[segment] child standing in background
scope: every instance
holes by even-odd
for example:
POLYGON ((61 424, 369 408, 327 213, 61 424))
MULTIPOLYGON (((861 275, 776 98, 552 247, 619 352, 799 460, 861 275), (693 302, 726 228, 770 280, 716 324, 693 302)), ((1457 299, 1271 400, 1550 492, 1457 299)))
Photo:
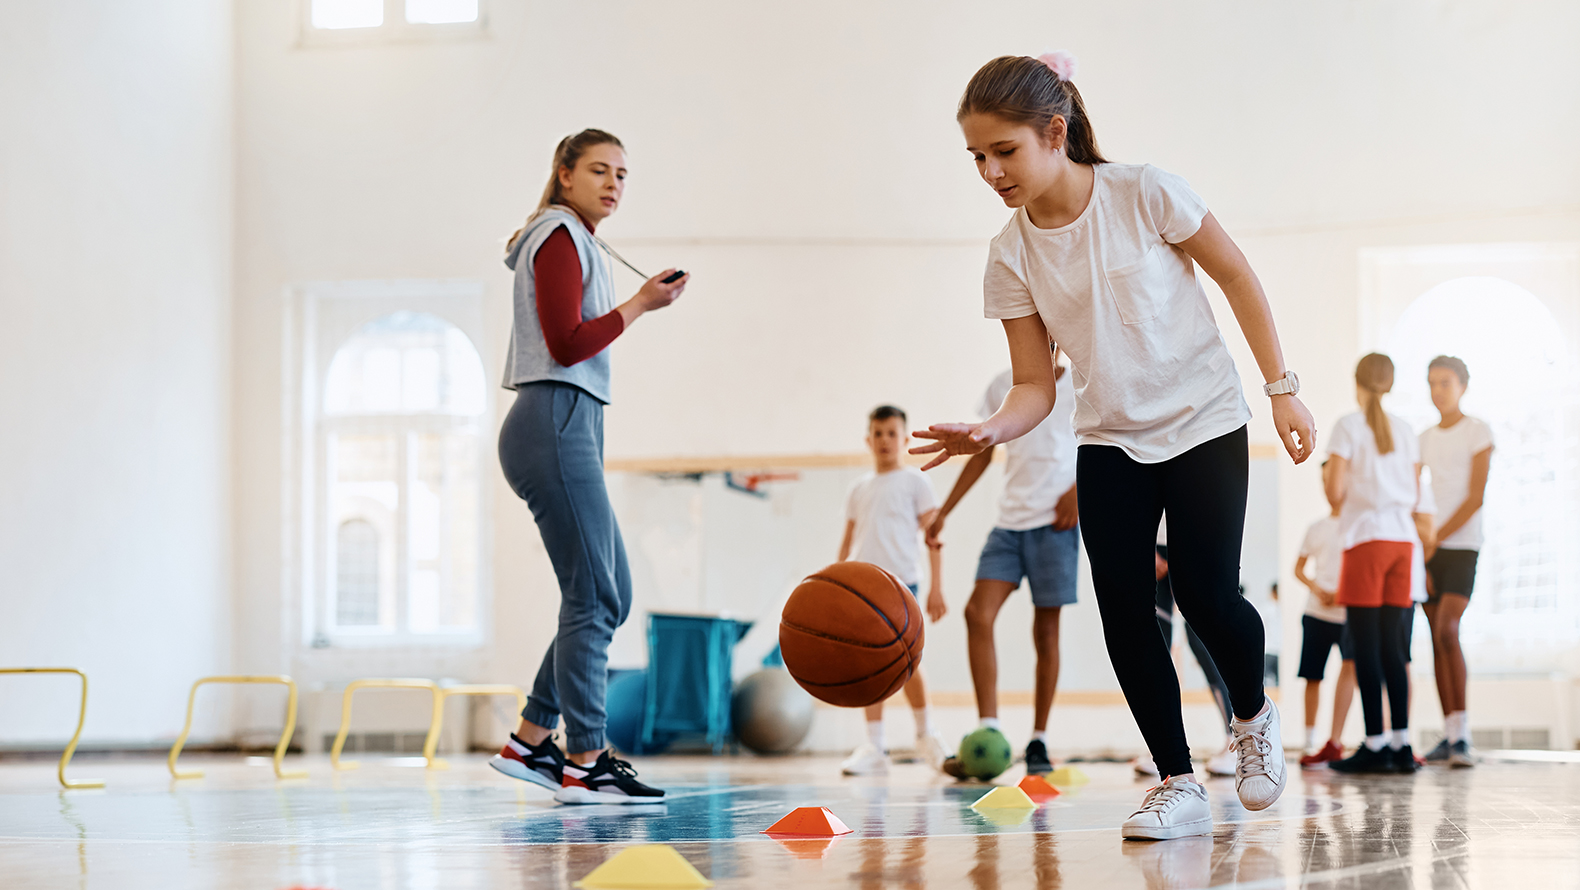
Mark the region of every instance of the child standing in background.
MULTIPOLYGON (((870 412, 866 443, 874 459, 874 469, 853 482, 847 500, 847 521, 839 552, 839 561, 853 560, 871 563, 893 574, 916 595, 921 581, 920 551, 924 549, 921 534, 935 519, 939 505, 929 480, 916 468, 903 466, 901 460, 908 438, 906 414, 896 406, 882 405, 870 412)), ((923 672, 919 666, 902 688, 915 716, 917 757, 935 769, 940 769, 949 752, 934 727, 923 672)), ((865 708, 867 738, 841 765, 845 775, 884 775, 890 766, 884 739, 883 702, 865 708)), ((947 612, 941 585, 941 549, 928 546, 930 590, 926 603, 927 614, 935 623, 947 612)))
POLYGON ((1342 501, 1339 520, 1343 551, 1337 602, 1346 607, 1346 622, 1350 630, 1366 729, 1365 743, 1349 758, 1333 762, 1329 768, 1350 773, 1414 772, 1416 768, 1408 734, 1409 699, 1408 672, 1404 642, 1404 621, 1414 607, 1412 588, 1413 544, 1419 536, 1412 515, 1419 498, 1417 441, 1405 421, 1383 410, 1380 398, 1392 388, 1395 367, 1387 356, 1373 353, 1361 358, 1356 370, 1357 397, 1364 410, 1340 418, 1330 438, 1327 489, 1330 502, 1342 501), (1383 729, 1382 687, 1387 687, 1391 733, 1383 729))
POLYGON ((1346 609, 1336 601, 1343 550, 1339 518, 1343 501, 1327 489, 1330 461, 1323 461, 1321 476, 1330 507, 1329 515, 1313 523, 1305 533, 1294 570, 1295 576, 1309 591, 1302 620, 1303 639, 1298 676, 1305 680, 1305 718, 1304 755, 1300 761, 1302 767, 1312 767, 1342 758, 1340 713, 1347 713, 1354 687, 1354 667, 1349 642, 1345 634, 1346 609), (1315 744, 1315 725, 1326 664, 1335 645, 1341 650, 1341 668, 1336 684, 1334 709, 1335 720, 1329 740, 1318 750, 1315 744))
MULTIPOLYGON (((1076 603, 1080 540, 1075 475, 1076 439, 1070 421, 1074 393, 1066 368, 1058 363, 1058 348, 1053 347, 1058 395, 1053 412, 1029 434, 1004 445, 1007 458, 997 520, 981 552, 973 591, 965 609, 969 661, 981 726, 999 729, 997 689, 999 673, 993 629, 1003 604, 1026 580, 1034 608, 1032 632, 1036 655, 1033 734, 1023 755, 1028 775, 1052 772, 1045 736, 1059 674, 1059 632, 1062 607, 1076 603)), ((928 544, 936 546, 946 518, 992 462, 995 447, 971 456, 927 532, 928 544)), ((979 413, 985 419, 997 411, 1013 383, 1012 372, 1006 369, 988 385, 979 413)), ((942 771, 957 778, 965 778, 957 757, 946 759, 942 771)))
POLYGON ((1423 607, 1432 631, 1436 680, 1445 721, 1445 739, 1426 756, 1426 760, 1461 767, 1474 766, 1466 710, 1467 667, 1459 639, 1459 623, 1471 596, 1483 534, 1481 516, 1494 441, 1489 424, 1461 412, 1459 403, 1468 383, 1468 369, 1461 359, 1440 355, 1429 363, 1428 378, 1432 401, 1441 414, 1440 423, 1420 433, 1421 460, 1431 471, 1431 486, 1440 508, 1450 512, 1441 524, 1436 548, 1429 547, 1427 566, 1432 582, 1431 598, 1423 607))

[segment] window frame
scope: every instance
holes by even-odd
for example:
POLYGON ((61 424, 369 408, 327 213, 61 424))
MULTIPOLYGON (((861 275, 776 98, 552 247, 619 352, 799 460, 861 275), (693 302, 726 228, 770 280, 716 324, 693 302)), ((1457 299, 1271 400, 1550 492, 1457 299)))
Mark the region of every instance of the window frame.
POLYGON ((429 42, 479 39, 488 36, 488 0, 478 0, 478 16, 474 21, 453 23, 410 23, 405 18, 405 0, 383 0, 384 20, 380 25, 360 28, 331 29, 315 27, 312 23, 313 0, 297 0, 299 43, 300 47, 324 47, 395 43, 429 42))
POLYGON ((287 289, 285 385, 283 535, 285 555, 290 569, 286 578, 287 621, 298 628, 300 646, 318 650, 389 649, 446 650, 486 647, 492 637, 492 488, 488 474, 497 395, 486 388, 481 413, 474 416, 409 414, 328 416, 321 403, 329 369, 337 351, 366 323, 402 310, 432 315, 458 328, 470 341, 483 365, 483 384, 487 388, 493 356, 484 347, 484 287, 481 282, 448 280, 314 282, 287 289), (410 457, 416 436, 474 428, 477 441, 476 525, 478 537, 473 627, 452 632, 414 633, 405 628, 409 593, 402 584, 396 588, 394 630, 335 626, 333 583, 337 524, 331 517, 328 444, 332 435, 368 431, 386 432, 401 426, 398 461, 403 494, 394 519, 395 576, 401 579, 407 527, 407 496, 415 469, 410 457))

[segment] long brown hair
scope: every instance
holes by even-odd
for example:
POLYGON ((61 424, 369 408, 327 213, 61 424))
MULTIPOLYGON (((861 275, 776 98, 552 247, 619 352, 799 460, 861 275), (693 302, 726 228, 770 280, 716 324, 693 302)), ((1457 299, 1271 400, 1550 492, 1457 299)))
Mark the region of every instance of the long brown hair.
POLYGON ((1388 356, 1378 353, 1370 353, 1360 359, 1355 370, 1355 380, 1361 391, 1361 401, 1365 419, 1373 434, 1379 454, 1386 455, 1394 449, 1393 432, 1387 415, 1381 405, 1381 396, 1390 391, 1393 384, 1395 371, 1394 365, 1388 356))
POLYGON ((507 253, 515 247, 516 243, 532 220, 553 204, 563 203, 559 174, 562 169, 573 170, 584 153, 592 147, 603 144, 611 144, 623 149, 623 145, 617 137, 605 131, 589 128, 564 138, 557 144, 553 157, 550 176, 537 206, 524 225, 513 233, 507 244, 507 253))
POLYGON ((1108 163, 1099 150, 1083 100, 1073 82, 1061 79, 1043 60, 1026 56, 1002 56, 987 63, 971 78, 958 106, 957 121, 971 114, 991 114, 1013 122, 1029 125, 1045 138, 1054 116, 1062 116, 1066 124, 1066 150, 1070 161, 1091 165, 1108 163))

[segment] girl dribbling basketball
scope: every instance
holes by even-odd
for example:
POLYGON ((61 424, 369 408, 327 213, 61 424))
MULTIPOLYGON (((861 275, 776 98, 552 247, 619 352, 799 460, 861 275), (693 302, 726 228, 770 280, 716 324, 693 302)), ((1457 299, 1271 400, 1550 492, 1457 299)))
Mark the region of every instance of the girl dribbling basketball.
POLYGON ((1299 383, 1285 366, 1268 302, 1244 256, 1184 180, 1151 166, 1110 164, 1101 155, 1073 76, 1074 60, 1065 53, 1041 57, 1005 56, 988 63, 970 80, 956 115, 980 174, 1015 214, 991 244, 984 284, 986 316, 1002 320, 1010 348, 1014 383, 999 412, 980 424, 940 424, 915 434, 933 441, 912 451, 937 454, 929 468, 956 454, 971 454, 1027 433, 1050 413, 1056 396, 1049 337, 1069 355, 1075 388, 1079 512, 1109 654, 1126 698, 1163 778, 1122 828, 1126 838, 1157 839, 1212 833, 1206 791, 1193 775, 1182 720, 1178 679, 1154 618, 1154 540, 1166 511, 1175 602, 1203 641, 1230 689, 1238 796, 1248 809, 1263 810, 1280 796, 1286 775, 1277 711, 1263 693, 1263 626, 1256 610, 1238 594, 1238 571, 1248 485, 1247 408, 1239 378, 1193 270, 1193 259, 1220 285, 1257 359, 1276 431, 1297 464, 1314 452, 1313 419, 1295 395, 1299 383))

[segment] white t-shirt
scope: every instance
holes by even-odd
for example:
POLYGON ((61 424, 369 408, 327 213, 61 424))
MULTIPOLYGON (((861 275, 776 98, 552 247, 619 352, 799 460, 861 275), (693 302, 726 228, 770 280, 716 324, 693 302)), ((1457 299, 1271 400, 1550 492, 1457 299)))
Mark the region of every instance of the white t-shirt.
POLYGON ((1247 424, 1251 415, 1242 395, 1240 379, 1187 254, 1175 245, 1196 233, 1208 209, 1182 178, 1148 165, 1096 164, 1092 197, 1078 218, 1062 228, 1038 229, 1021 207, 992 242, 984 279, 985 315, 998 320, 1038 315, 1070 359, 1075 395, 1074 427, 1080 443, 1116 445, 1142 464, 1164 461, 1247 424))
POLYGON ((903 467, 885 473, 868 472, 852 483, 847 500, 847 519, 855 522, 850 559, 874 564, 892 573, 906 584, 919 585, 921 581, 920 553, 923 546, 919 517, 938 506, 938 501, 929 480, 918 468, 903 467))
MULTIPOLYGON (((1054 523, 1056 502, 1075 484, 1076 441, 1071 422, 1074 396, 1070 373, 1066 371, 1057 381, 1055 406, 1049 416, 1030 432, 1005 444, 1006 457, 1004 489, 999 501, 999 515, 995 527, 1022 532, 1054 523)), ((1012 371, 1006 370, 993 379, 984 394, 978 413, 985 420, 998 410, 1013 385, 1012 371)))
MULTIPOLYGON (((1305 534, 1298 555, 1308 560, 1308 573, 1317 586, 1331 593, 1336 593, 1339 582, 1343 549, 1339 518, 1330 515, 1311 524, 1305 534)), ((1308 592, 1304 613, 1331 623, 1343 624, 1346 620, 1346 608, 1341 605, 1324 606, 1314 594, 1308 592)))
MULTIPOLYGON (((1412 601, 1417 602, 1427 602, 1429 597, 1425 579, 1426 575, 1423 544, 1418 535, 1413 541, 1412 588, 1412 601)), ((1431 486, 1421 484, 1419 498, 1413 509, 1413 513, 1435 516, 1437 510, 1431 486)))
MULTIPOLYGON (((1431 487, 1444 520, 1456 512, 1469 496, 1473 456, 1493 446, 1493 436, 1490 426, 1477 418, 1466 416, 1447 430, 1435 424, 1419 434, 1420 461, 1431 470, 1431 487)), ((1482 511, 1478 510, 1462 527, 1440 542, 1438 546, 1450 549, 1479 550, 1483 543, 1482 511)))
POLYGON ((1373 540, 1410 542, 1418 539, 1411 513, 1419 498, 1416 466, 1419 461, 1417 441, 1406 422, 1392 414, 1387 415, 1392 429, 1394 449, 1386 455, 1379 455, 1373 434, 1362 413, 1356 412, 1340 418, 1328 438, 1328 454, 1346 459, 1349 464, 1347 492, 1340 516, 1341 537, 1343 550, 1373 540))

